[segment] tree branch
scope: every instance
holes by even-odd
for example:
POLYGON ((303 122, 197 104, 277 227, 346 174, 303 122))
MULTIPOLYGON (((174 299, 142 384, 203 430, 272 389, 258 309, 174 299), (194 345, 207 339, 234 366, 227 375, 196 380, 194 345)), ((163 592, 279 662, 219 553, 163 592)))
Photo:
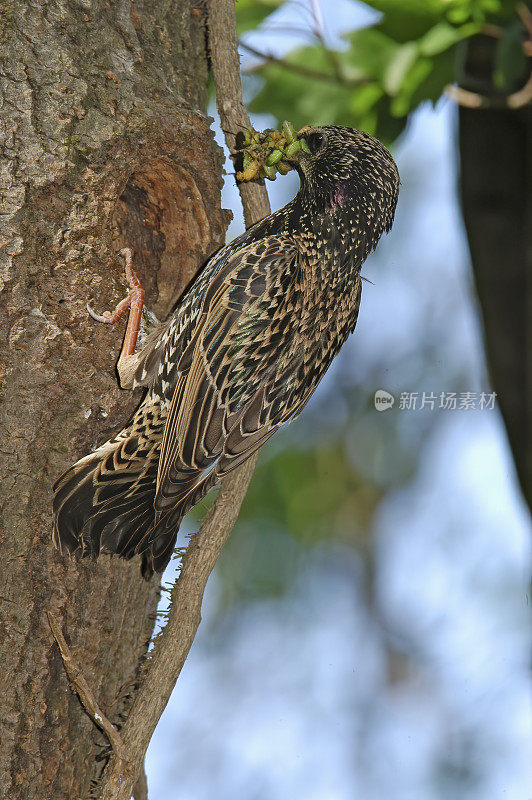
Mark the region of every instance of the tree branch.
MULTIPOLYGON (((242 92, 234 7, 234 3, 229 0, 209 0, 208 24, 209 28, 209 43, 218 111, 227 146, 231 154, 235 151, 236 131, 245 130, 251 124, 242 99, 242 92)), ((243 207, 246 228, 271 213, 266 187, 255 182, 239 183, 239 189, 243 207)))
POLYGON ((479 94, 462 88, 462 87, 452 84, 447 85, 444 90, 445 95, 462 107, 474 109, 487 108, 508 108, 516 110, 532 103, 532 73, 523 87, 514 93, 502 96, 495 95, 489 96, 479 94))
MULTIPOLYGON (((146 674, 121 733, 128 761, 113 754, 105 770, 100 789, 101 800, 130 800, 142 766, 144 756, 155 728, 166 705, 188 654, 201 619, 201 606, 207 580, 235 523, 257 459, 255 454, 223 481, 218 498, 196 534, 192 538, 184 556, 179 577, 172 590, 168 621, 156 644, 146 674)), ((235 132, 250 126, 249 118, 243 104, 237 43, 234 0, 211 0, 208 4, 209 41, 218 108, 228 148, 232 152, 235 146, 235 132)), ((247 226, 268 215, 270 209, 266 190, 263 185, 247 183, 239 186, 247 226)))
MULTIPOLYGON (((353 79, 349 79, 342 73, 334 52, 326 48, 326 52, 334 71, 333 73, 322 72, 286 59, 277 57, 270 53, 265 53, 241 41, 240 43, 241 47, 250 53, 262 59, 267 63, 274 63, 283 68, 294 73, 310 79, 344 86, 348 88, 357 88, 369 82, 368 78, 353 79)), ((261 65, 257 68, 259 69, 264 65, 261 65)), ((248 71, 254 71, 254 68, 248 71)))
POLYGON ((148 788, 146 775, 144 763, 141 766, 139 774, 133 790, 133 800, 148 800, 148 788))
POLYGON ((49 624, 60 651, 65 669, 75 692, 77 693, 84 708, 93 721, 106 735, 117 758, 121 760, 126 760, 126 751, 120 734, 113 724, 109 721, 98 705, 96 699, 85 678, 81 669, 75 661, 59 625, 52 614, 48 612, 49 624))

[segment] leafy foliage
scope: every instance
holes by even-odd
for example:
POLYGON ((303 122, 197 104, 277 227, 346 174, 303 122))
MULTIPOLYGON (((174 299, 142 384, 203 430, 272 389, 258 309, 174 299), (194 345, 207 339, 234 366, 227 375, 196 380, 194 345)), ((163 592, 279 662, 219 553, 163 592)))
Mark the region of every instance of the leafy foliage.
MULTIPOLYGON (((366 4, 382 14, 373 26, 351 32, 345 36, 346 50, 329 50, 321 40, 314 45, 293 49, 284 59, 268 58, 255 71, 262 77, 262 86, 251 103, 251 111, 272 113, 279 119, 290 118, 298 128, 306 124, 334 123, 355 126, 390 142, 401 132, 410 113, 423 101, 437 102, 448 84, 458 80, 465 41, 478 34, 486 33, 497 38, 496 55, 493 66, 494 85, 503 90, 524 79, 526 72, 526 60, 522 46, 526 31, 517 13, 518 0, 366 0, 366 4)), ((251 19, 252 6, 262 21, 267 2, 239 1, 236 11, 243 21, 251 19)))
MULTIPOLYGON (((235 529, 218 564, 220 612, 225 612, 233 603, 283 595, 294 585, 294 577, 306 562, 326 547, 353 548, 371 571, 375 555, 372 549, 372 526, 376 511, 389 492, 408 484, 416 472, 421 445, 432 424, 429 419, 406 432, 404 418, 390 413, 377 419, 368 398, 376 385, 387 385, 388 373, 375 372, 365 386, 346 373, 334 390, 335 403, 340 392, 345 421, 328 394, 314 417, 309 407, 298 421, 264 447, 235 529)), ((401 133, 410 113, 423 101, 437 102, 447 84, 459 80, 467 40, 479 34, 486 24, 497 28, 497 38, 493 38, 493 80, 501 90, 524 78, 525 64, 522 45, 525 33, 513 0, 366 0, 381 15, 372 26, 346 34, 345 49, 329 50, 322 41, 292 50, 283 59, 268 59, 248 77, 248 92, 255 95, 250 109, 292 121, 297 129, 307 124, 334 123, 359 127, 390 143, 401 133)), ((414 388, 422 377, 425 382, 439 344, 428 336, 426 353, 418 342, 400 367, 414 388)), ((266 20, 268 1, 237 0, 241 31, 266 20)), ((192 513, 201 517, 212 496, 192 513)), ((322 10, 327 14, 327 0, 321 0, 322 10)), ((270 9, 282 4, 273 0, 270 9)))
POLYGON ((247 30, 258 27, 266 17, 282 4, 283 0, 237 0, 236 6, 237 20, 237 31, 239 35, 247 30))
POLYGON ((372 517, 383 493, 383 489, 361 474, 349 458, 341 438, 328 442, 310 442, 310 446, 278 449, 270 458, 262 457, 242 508, 238 525, 224 552, 218 568, 223 584, 223 594, 220 598, 221 607, 227 607, 236 596, 250 598, 284 594, 293 582, 294 576, 314 549, 333 542, 353 547, 364 552, 369 546, 372 517))

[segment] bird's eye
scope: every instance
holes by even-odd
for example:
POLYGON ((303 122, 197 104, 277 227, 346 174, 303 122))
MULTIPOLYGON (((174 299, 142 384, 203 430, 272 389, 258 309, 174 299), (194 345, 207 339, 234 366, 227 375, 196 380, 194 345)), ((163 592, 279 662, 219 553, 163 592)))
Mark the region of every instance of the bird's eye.
POLYGON ((324 135, 318 132, 311 132, 305 136, 305 139, 309 148, 310 152, 314 155, 321 149, 325 142, 325 138, 324 135))

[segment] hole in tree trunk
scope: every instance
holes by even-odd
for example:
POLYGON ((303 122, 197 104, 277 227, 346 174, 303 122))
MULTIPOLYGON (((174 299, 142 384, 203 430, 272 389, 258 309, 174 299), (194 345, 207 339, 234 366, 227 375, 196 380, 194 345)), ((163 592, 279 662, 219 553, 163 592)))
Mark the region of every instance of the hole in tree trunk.
POLYGON ((180 166, 163 160, 155 160, 131 175, 123 192, 116 205, 112 221, 115 229, 117 250, 128 245, 133 251, 133 263, 140 276, 147 294, 147 305, 161 319, 165 318, 189 283, 208 254, 211 240, 211 232, 202 197, 192 176, 180 166))

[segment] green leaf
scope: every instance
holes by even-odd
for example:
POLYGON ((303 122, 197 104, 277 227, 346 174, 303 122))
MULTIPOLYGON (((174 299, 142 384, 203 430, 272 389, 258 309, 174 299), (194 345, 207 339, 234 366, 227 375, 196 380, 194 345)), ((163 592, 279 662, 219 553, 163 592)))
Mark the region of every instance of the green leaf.
POLYGON ((237 0, 235 6, 237 25, 237 33, 239 35, 248 30, 256 28, 263 22, 265 18, 282 5, 283 0, 237 0))
POLYGON ((465 23, 469 20, 470 16, 470 10, 464 5, 453 8, 450 8, 447 15, 449 21, 456 25, 461 25, 465 23))
POLYGON ((383 77, 383 83, 385 91, 390 95, 394 96, 398 94, 400 90, 406 75, 410 71, 418 57, 418 45, 414 42, 409 42, 399 46, 393 58, 389 63, 383 77))
POLYGON ((502 89, 509 90, 525 73, 527 64, 527 60, 522 48, 523 38, 523 29, 520 21, 516 20, 503 28, 503 33, 497 44, 495 56, 494 75, 494 81, 495 85, 502 89))
POLYGON ((456 28, 445 21, 441 21, 429 30, 419 41, 419 49, 421 54, 425 56, 434 56, 448 49, 458 42, 481 31, 482 26, 477 23, 468 23, 456 28))
POLYGON ((415 61, 405 75, 401 85, 392 100, 390 108, 391 114, 397 117, 401 117, 405 116, 417 106, 417 102, 413 102, 413 98, 416 90, 430 74, 433 68, 433 60, 425 58, 420 58, 415 61))
POLYGON ((450 83, 454 80, 456 65, 456 47, 445 51, 438 56, 431 60, 431 69, 427 73, 425 78, 419 83, 410 96, 410 105, 411 109, 415 109, 422 101, 430 100, 434 104, 440 99, 444 91, 446 85, 450 83))
POLYGON ((498 22, 499 20, 515 16, 518 0, 448 0, 446 15, 448 20, 456 25, 460 25, 468 21, 473 21, 479 23, 483 23, 487 21, 498 22))
POLYGON ((418 39, 426 33, 439 20, 443 18, 448 8, 448 4, 440 0, 366 0, 367 4, 382 12, 384 16, 378 25, 380 31, 398 43, 402 43, 418 39))
POLYGON ((355 78, 366 77, 382 80, 401 47, 400 45, 376 27, 357 30, 346 37, 350 45, 349 50, 343 54, 345 60, 351 70, 350 76, 355 78))
POLYGON ((365 116, 374 107, 378 100, 380 100, 384 93, 383 88, 376 82, 363 85, 357 89, 352 91, 349 98, 349 109, 355 117, 359 119, 365 116))
POLYGON ((365 4, 381 12, 385 15, 400 14, 422 17, 432 17, 444 14, 449 5, 449 0, 364 0, 365 4))
POLYGON ((445 12, 445 10, 453 0, 364 0, 365 4, 384 14, 390 14, 400 10, 410 14, 416 14, 419 16, 436 16, 445 12))
POLYGON ((501 13, 502 7, 501 0, 480 0, 478 4, 471 4, 474 10, 475 6, 476 5, 480 6, 480 11, 487 16, 488 15, 495 15, 501 13))

